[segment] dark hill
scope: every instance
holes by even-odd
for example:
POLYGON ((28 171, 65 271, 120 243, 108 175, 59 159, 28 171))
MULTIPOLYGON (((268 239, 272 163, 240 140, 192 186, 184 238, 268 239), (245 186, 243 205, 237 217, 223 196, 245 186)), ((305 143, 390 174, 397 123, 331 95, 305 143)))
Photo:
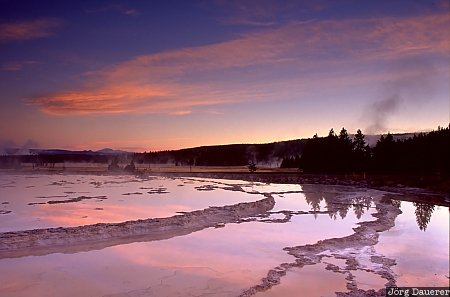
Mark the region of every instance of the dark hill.
POLYGON ((240 166, 247 165, 249 161, 270 166, 278 166, 282 159, 288 156, 293 156, 301 153, 308 139, 298 139, 294 140, 277 142, 262 144, 233 144, 227 145, 205 146, 176 150, 135 154, 136 161, 140 163, 174 163, 180 165, 215 166, 240 166))

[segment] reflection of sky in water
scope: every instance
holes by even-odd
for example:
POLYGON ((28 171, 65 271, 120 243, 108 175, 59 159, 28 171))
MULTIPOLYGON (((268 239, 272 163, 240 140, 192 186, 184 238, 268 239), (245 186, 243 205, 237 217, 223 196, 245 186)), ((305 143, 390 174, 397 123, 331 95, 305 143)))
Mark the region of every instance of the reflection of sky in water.
MULTIPOLYGON (((228 185, 240 185, 248 192, 292 192, 273 195, 276 203, 272 211, 330 211, 325 213, 294 215, 288 223, 265 223, 261 221, 227 225, 219 229, 210 228, 183 236, 160 241, 134 243, 74 254, 56 254, 0 260, 0 296, 126 296, 125 291, 132 296, 185 296, 189 294, 209 294, 215 296, 235 296, 245 289, 259 283, 269 270, 284 262, 292 262, 296 260, 283 251, 283 247, 310 244, 328 238, 350 235, 357 222, 376 219, 370 215, 375 212, 370 197, 374 192, 355 188, 312 185, 280 185, 211 179, 163 178, 140 179, 133 176, 58 175, 9 176, 0 174, 0 204, 0 210, 13 210, 8 214, 0 215, 0 231, 59 226, 71 226, 101 222, 118 222, 142 218, 172 216, 175 212, 259 200, 265 196, 222 189, 228 185), (26 205, 30 202, 46 202, 52 200, 66 200, 77 196, 107 196, 107 200, 93 199, 64 204, 26 205), (148 194, 147 192, 162 188, 167 189, 168 194, 148 194), (67 197, 37 198, 41 196, 63 196, 67 197), (122 195, 138 192, 143 194, 122 195), (342 208, 343 201, 349 204, 342 208)), ((425 232, 420 230, 416 222, 416 208, 411 202, 401 202, 402 213, 396 220, 396 226, 380 235, 380 243, 375 246, 376 251, 398 262, 393 268, 399 276, 397 286, 435 286, 448 284, 449 215, 448 208, 436 206, 425 232)), ((346 291, 344 275, 325 270, 323 263, 298 269, 290 269, 279 286, 256 296, 298 296, 299 291, 305 296, 334 296, 333 291, 346 291)), ((354 276, 362 289, 379 289, 385 280, 373 274, 357 271, 354 276)), ((283 219, 283 214, 271 214, 270 219, 283 219)), ((337 259, 327 259, 323 262, 333 262, 337 259)))
POLYGON ((366 290, 374 289, 375 288, 379 289, 380 288, 385 287, 387 280, 381 277, 380 275, 372 273, 362 270, 357 270, 355 271, 351 271, 352 274, 355 278, 355 280, 359 289, 366 290))
POLYGON ((197 191, 195 187, 212 184, 208 182, 183 183, 183 179, 156 178, 152 179, 140 179, 133 176, 58 175, 20 176, 13 176, 1 175, 0 184, 8 184, 14 182, 12 186, 0 187, 0 203, 5 202, 10 204, 0 204, 1 209, 13 211, 6 215, 0 215, 0 232, 19 230, 65 226, 75 226, 93 224, 101 222, 105 223, 122 222, 122 221, 172 216, 181 211, 188 211, 204 209, 210 206, 232 205, 241 202, 255 201, 265 197, 258 195, 253 195, 240 192, 218 189, 211 191, 197 191), (29 205, 27 203, 45 203, 49 201, 61 201, 82 196, 92 197, 105 195, 108 199, 85 199, 79 202, 29 205), (149 194, 152 190, 164 188, 166 193, 159 193, 149 194))
MULTIPOLYGON (((261 278, 266 276, 268 270, 284 262, 294 262, 294 258, 281 249, 288 246, 311 244, 325 238, 345 236, 351 234, 358 220, 352 213, 337 225, 326 213, 315 217, 310 214, 294 216, 289 223, 272 223, 252 222, 237 224, 228 224, 222 228, 210 228, 184 236, 158 241, 120 245, 97 251, 83 252, 72 254, 53 254, 45 256, 0 260, 0 275, 6 275, 0 286, 0 295, 17 296, 41 296, 45 295, 84 296, 98 296, 110 294, 120 294, 115 296, 127 296, 118 293, 131 292, 133 296, 185 296, 207 294, 214 296, 236 296, 243 290, 259 282, 261 278)), ((321 276, 326 277, 330 276, 328 272, 315 271, 321 276)), ((362 219, 369 219, 370 215, 366 213, 362 219)))
POLYGON ((394 272, 398 274, 397 286, 448 286, 449 282, 448 276, 450 272, 449 255, 449 208, 441 206, 436 206, 425 231, 420 230, 416 222, 414 203, 402 201, 401 206, 402 214, 397 217, 394 227, 388 231, 381 233, 379 242, 375 250, 391 258, 396 259, 397 265, 393 267, 394 272))
MULTIPOLYGON (((305 198, 304 194, 300 193, 296 193, 292 194, 274 195, 274 197, 276 201, 276 203, 272 211, 293 210, 300 210, 309 211, 311 208, 305 199, 305 198)), ((324 201, 321 206, 325 207, 324 201)))
MULTIPOLYGON (((166 178, 162 177, 143 179, 132 176, 70 175, 57 174, 53 175, 0 175, 0 197, 0 203, 5 202, 9 204, 0 204, 3 210, 12 212, 0 216, 0 232, 53 227, 86 225, 98 223, 114 223, 132 220, 172 216, 179 212, 204 209, 210 206, 232 205, 241 202, 255 201, 264 198, 261 194, 252 194, 220 188, 228 188, 232 185, 240 185, 248 192, 258 191, 262 193, 302 191, 302 186, 298 185, 269 184, 249 182, 211 179, 166 178), (88 197, 78 202, 48 204, 49 201, 62 201, 76 198, 83 196, 88 197), (96 196, 106 196, 107 199, 97 199, 96 196), (162 193, 148 193, 161 189, 162 193), (213 186, 202 190, 197 189, 206 186, 213 186), (29 203, 43 203, 30 206, 29 203)), ((307 185, 307 193, 290 193, 279 195, 275 194, 276 204, 274 211, 283 210, 301 210, 305 211, 314 210, 323 211, 330 210, 330 205, 326 204, 339 191, 332 187, 328 187, 328 192, 323 192, 323 186, 307 185), (316 193, 317 188, 321 190, 316 193)))
POLYGON ((297 184, 273 184, 255 183, 251 183, 243 187, 244 190, 248 192, 263 192, 267 193, 272 192, 281 192, 298 191, 302 191, 302 186, 297 184))
MULTIPOLYGON (((195 178, 188 177, 184 178, 179 178, 187 182, 210 182, 207 184, 218 184, 237 185, 246 185, 250 183, 251 184, 252 182, 245 181, 241 180, 226 180, 222 179, 206 178, 195 178)), ((259 183, 257 184, 261 184, 263 183, 259 183)))

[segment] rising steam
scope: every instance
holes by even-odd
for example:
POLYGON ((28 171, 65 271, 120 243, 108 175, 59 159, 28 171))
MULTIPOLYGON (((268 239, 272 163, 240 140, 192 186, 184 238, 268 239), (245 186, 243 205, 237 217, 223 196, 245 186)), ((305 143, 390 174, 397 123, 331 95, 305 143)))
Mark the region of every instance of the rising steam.
POLYGON ((391 64, 390 75, 393 79, 384 83, 381 88, 380 97, 368 105, 365 114, 365 121, 370 122, 366 129, 367 133, 372 134, 386 133, 390 130, 389 121, 395 116, 402 113, 408 107, 412 105, 417 106, 432 99, 433 89, 433 79, 436 74, 436 70, 430 62, 422 59, 408 59, 391 64))

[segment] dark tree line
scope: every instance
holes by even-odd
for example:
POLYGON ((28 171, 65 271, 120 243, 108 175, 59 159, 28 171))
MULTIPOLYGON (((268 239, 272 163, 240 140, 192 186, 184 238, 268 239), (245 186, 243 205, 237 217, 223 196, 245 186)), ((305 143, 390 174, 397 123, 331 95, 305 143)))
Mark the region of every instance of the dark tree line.
POLYGON ((342 128, 338 136, 332 128, 327 137, 318 137, 316 133, 307 143, 300 159, 300 168, 306 172, 317 173, 342 173, 354 171, 363 171, 368 162, 370 154, 370 148, 366 143, 364 134, 359 129, 352 140, 346 129, 342 128))
MULTIPOLYGON (((349 136, 347 130, 343 127, 338 136, 332 128, 327 137, 320 137, 316 135, 306 143, 303 153, 299 161, 299 166, 304 172, 315 173, 342 173, 359 172, 415 174, 450 174, 450 160, 449 156, 450 146, 450 128, 440 128, 436 131, 422 133, 406 139, 395 140, 391 133, 380 137, 375 147, 369 147, 361 130, 358 130, 352 140, 349 136)), ((288 159, 286 163, 290 163, 293 159, 288 159)))
POLYGON ((278 160, 302 151, 306 141, 304 140, 293 140, 263 144, 235 144, 229 145, 207 146, 184 149, 169 151, 139 153, 134 156, 137 163, 147 163, 152 164, 173 163, 177 165, 210 166, 246 166, 250 163, 269 165, 275 160, 278 160))
POLYGON ((22 163, 45 164, 55 164, 67 162, 73 162, 111 163, 114 157, 120 157, 120 163, 129 163, 131 159, 137 164, 172 164, 188 166, 246 166, 252 163, 259 165, 267 166, 278 165, 278 161, 285 157, 297 154, 302 152, 306 142, 303 138, 295 140, 284 141, 262 144, 237 144, 227 145, 207 146, 183 149, 178 150, 137 153, 120 155, 121 154, 104 154, 96 152, 84 152, 80 153, 64 151, 55 151, 50 154, 46 153, 41 153, 29 155, 10 155, 0 156, 0 168, 13 168, 18 166, 22 163))
POLYGON ((438 128, 438 130, 427 133, 422 133, 410 138, 401 140, 394 140, 392 135, 382 136, 373 150, 373 155, 371 169, 376 172, 382 173, 386 172, 399 173, 431 173, 450 174, 450 127, 447 128, 438 128))
POLYGON ((0 156, 0 168, 16 168, 22 163, 32 163, 41 166, 47 164, 55 164, 69 162, 111 163, 112 157, 119 157, 121 163, 128 163, 132 160, 138 164, 174 164, 188 166, 246 166, 253 162, 257 165, 272 165, 282 159, 280 167, 285 168, 301 168, 304 172, 317 173, 350 173, 354 172, 385 173, 449 174, 450 168, 449 154, 450 148, 450 128, 440 128, 436 131, 418 134, 406 139, 394 139, 393 135, 389 134, 380 137, 375 147, 369 147, 361 130, 358 130, 354 136, 350 137, 346 129, 342 128, 337 135, 332 128, 327 137, 318 137, 316 133, 312 139, 302 139, 264 144, 242 144, 207 146, 169 151, 152 152, 118 155, 104 155, 96 152, 39 154, 18 156, 12 155, 0 156))

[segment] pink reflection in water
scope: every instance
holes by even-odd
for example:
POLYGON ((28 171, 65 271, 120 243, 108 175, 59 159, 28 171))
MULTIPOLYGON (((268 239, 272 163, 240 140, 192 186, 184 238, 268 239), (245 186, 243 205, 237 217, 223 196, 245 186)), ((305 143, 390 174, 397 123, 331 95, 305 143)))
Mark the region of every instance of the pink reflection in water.
POLYGON ((401 206, 402 214, 397 217, 394 227, 390 230, 381 234, 379 241, 375 248, 379 252, 391 258, 396 259, 397 265, 393 267, 394 272, 398 275, 397 286, 448 286, 450 269, 449 257, 449 208, 440 206, 436 208, 425 231, 420 230, 416 223, 415 210, 413 203, 402 201, 401 206))
POLYGON ((114 223, 131 220, 173 216, 180 212, 204 209, 211 206, 217 206, 230 205, 246 201, 254 201, 265 198, 261 195, 254 195, 221 189, 215 189, 211 191, 198 191, 195 187, 212 184, 199 180, 181 187, 177 186, 185 180, 163 178, 139 179, 133 176, 63 175, 0 175, 0 184, 8 187, 0 187, 0 203, 6 202, 9 204, 1 204, 4 209, 11 212, 0 216, 0 232, 53 227, 65 227, 101 223, 114 223), (77 197, 84 197, 81 201, 65 203, 45 204, 50 201, 64 202, 77 197), (149 194, 152 190, 165 188, 162 194, 149 194), (105 199, 97 199, 96 196, 105 196, 105 199))
POLYGON ((61 205, 57 206, 51 205, 39 205, 36 209, 32 211, 32 215, 39 218, 44 218, 45 222, 52 226, 77 226, 101 223, 112 223, 138 219, 145 219, 151 217, 166 217, 174 215, 178 211, 191 211, 190 207, 184 205, 170 204, 162 206, 154 206, 151 210, 144 208, 140 205, 130 205, 132 204, 116 205, 111 204, 104 206, 101 204, 97 205, 87 204, 76 204, 72 205, 61 205))
MULTIPOLYGON (((284 262, 293 262, 295 259, 282 250, 283 247, 307 244, 328 237, 339 237, 351 234, 357 220, 355 216, 350 214, 338 224, 326 214, 315 216, 307 214, 293 217, 290 223, 268 223, 256 222, 236 224, 230 224, 218 229, 210 228, 184 236, 161 241, 121 245, 97 251, 83 252, 75 254, 54 254, 38 257, 27 257, 15 259, 4 259, 0 261, 0 275, 6 275, 0 286, 0 295, 17 296, 41 296, 45 295, 84 296, 150 296, 183 296, 207 294, 214 296, 235 296, 244 290, 258 283, 262 277, 266 276, 268 270, 284 262)), ((367 213, 363 219, 370 218, 367 213)))

